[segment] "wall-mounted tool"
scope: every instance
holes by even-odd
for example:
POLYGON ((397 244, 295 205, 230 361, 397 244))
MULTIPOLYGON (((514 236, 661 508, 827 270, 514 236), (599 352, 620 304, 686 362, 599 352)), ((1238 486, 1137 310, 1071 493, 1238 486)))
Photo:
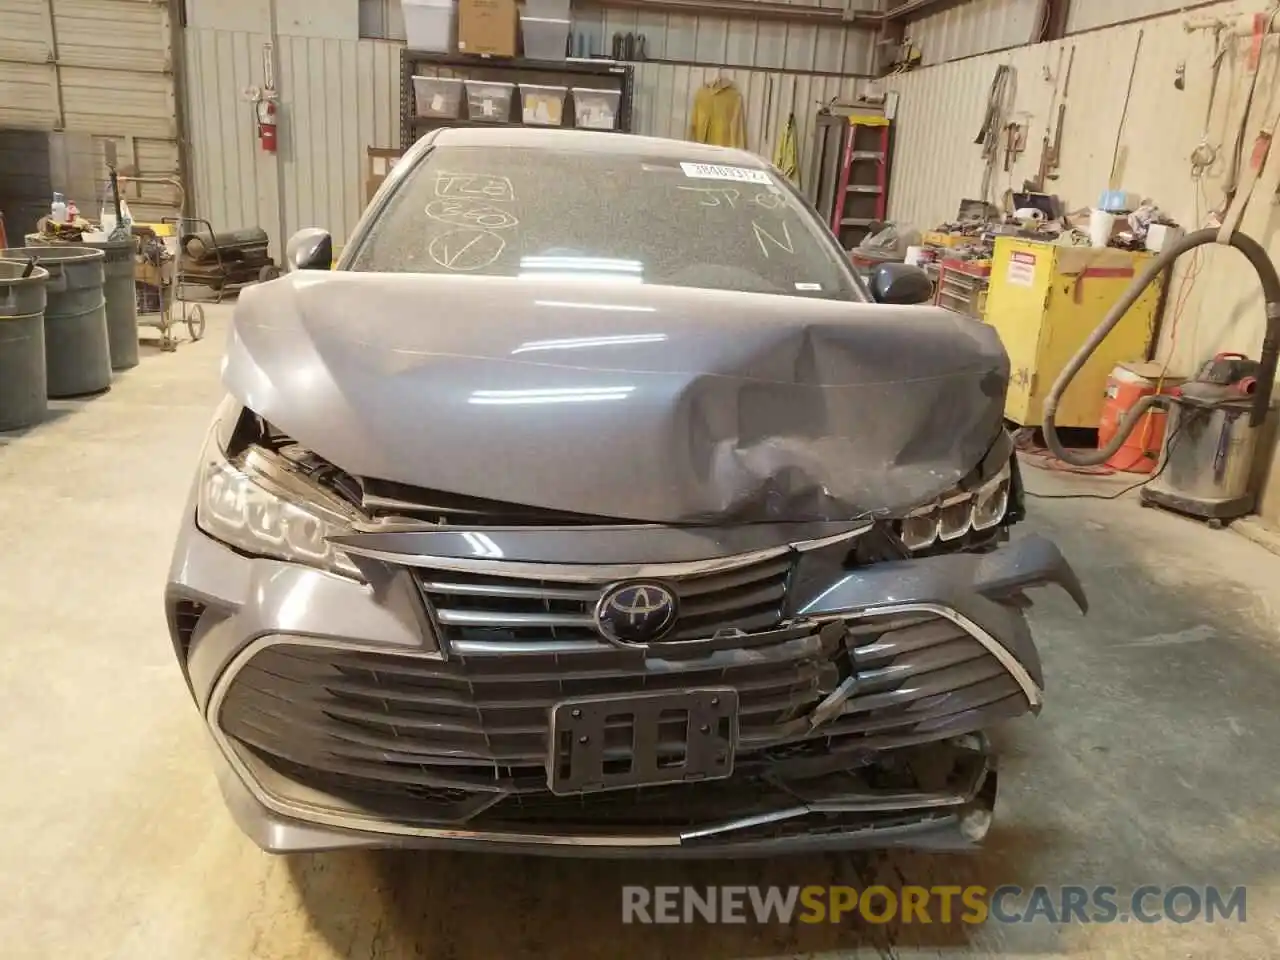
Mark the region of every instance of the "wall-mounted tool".
POLYGON ((1065 49, 1060 49, 1058 71, 1055 77, 1055 88, 1046 119, 1039 166, 1036 177, 1028 182, 1035 191, 1043 191, 1047 181, 1057 179, 1057 172, 1060 166, 1067 97, 1069 92, 1069 85, 1074 63, 1075 49, 1073 45, 1064 71, 1062 65, 1065 49))
POLYGON ((1144 38, 1145 30, 1140 29, 1137 35, 1121 115, 1114 142, 1112 163, 1109 178, 1109 190, 1114 191, 1119 189, 1127 154, 1127 147, 1123 145, 1123 140, 1140 53, 1144 38))
POLYGON ((1056 128, 1049 154, 1049 158, 1046 173, 1047 180, 1056 180, 1058 176, 1058 171, 1060 167, 1066 109, 1066 103, 1058 104, 1056 128))
POLYGON ((1003 169, 1007 173, 1011 171, 1013 166, 1025 150, 1026 142, 1026 127, 1016 122, 1007 123, 1004 129, 1005 137, 1005 157, 1003 169))
POLYGON ((973 143, 982 147, 982 157, 985 161, 981 195, 984 200, 992 199, 992 186, 1003 134, 1005 130, 1004 117, 1008 114, 1016 95, 1016 72, 1012 66, 1000 64, 997 68, 990 90, 982 125, 973 143))
POLYGON ((1069 86, 1072 75, 1076 50, 1073 45, 1070 52, 1057 110, 1057 117, 1047 174, 1048 179, 1057 179, 1059 169, 1061 165, 1062 149, 1066 111, 1069 94, 1069 86))

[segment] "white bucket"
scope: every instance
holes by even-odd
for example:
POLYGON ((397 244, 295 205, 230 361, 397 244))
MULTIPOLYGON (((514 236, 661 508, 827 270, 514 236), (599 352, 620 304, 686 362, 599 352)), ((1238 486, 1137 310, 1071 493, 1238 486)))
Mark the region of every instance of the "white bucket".
POLYGON ((1091 245, 1096 248, 1104 248, 1108 246, 1116 218, 1114 214, 1098 209, 1092 209, 1089 225, 1089 233, 1091 245))

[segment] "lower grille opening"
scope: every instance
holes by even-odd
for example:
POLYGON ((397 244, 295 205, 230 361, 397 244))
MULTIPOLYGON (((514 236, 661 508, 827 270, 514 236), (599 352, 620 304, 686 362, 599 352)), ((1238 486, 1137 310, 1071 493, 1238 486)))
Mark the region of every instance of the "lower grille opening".
MULTIPOLYGON (((979 641, 945 617, 925 612, 860 618, 843 632, 803 623, 737 650, 716 648, 686 659, 669 659, 638 649, 617 648, 456 657, 442 660, 399 652, 312 646, 304 639, 267 641, 240 666, 217 702, 216 724, 233 744, 276 772, 280 790, 321 791, 341 806, 369 811, 391 822, 456 822, 507 817, 530 824, 544 814, 570 822, 664 826, 717 822, 797 803, 855 777, 874 789, 950 789, 946 776, 901 775, 892 758, 917 748, 926 749, 1026 712, 1031 704, 1017 680, 979 641), (553 795, 548 763, 556 784, 574 780, 574 740, 552 735, 551 711, 566 700, 596 701, 725 686, 736 691, 738 737, 731 777, 553 795), (830 673, 833 665, 856 680, 846 701, 814 729, 808 718, 834 687, 830 673)), ((577 756, 593 755, 607 776, 653 767, 679 768, 690 750, 692 713, 681 706, 649 719, 640 750, 638 719, 621 704, 615 714, 607 704, 591 734, 602 739, 577 756)))
MULTIPOLYGON (((260 772, 273 773, 335 798, 349 812, 405 822, 464 824, 473 829, 620 830, 685 830, 799 808, 806 802, 881 795, 908 796, 913 792, 966 794, 976 787, 986 762, 983 749, 962 749, 949 744, 931 744, 887 753, 872 765, 815 776, 788 777, 783 768, 771 771, 756 763, 747 774, 729 780, 612 790, 594 794, 559 796, 543 791, 496 793, 415 785, 396 789, 369 778, 321 771, 255 750, 248 750, 260 772)), ((831 828, 848 829, 855 821, 880 826, 915 823, 930 815, 922 809, 884 812, 811 814, 806 820, 808 832, 815 830, 814 818, 826 818, 831 828)), ((795 833, 785 822, 752 830, 760 837, 795 833)))

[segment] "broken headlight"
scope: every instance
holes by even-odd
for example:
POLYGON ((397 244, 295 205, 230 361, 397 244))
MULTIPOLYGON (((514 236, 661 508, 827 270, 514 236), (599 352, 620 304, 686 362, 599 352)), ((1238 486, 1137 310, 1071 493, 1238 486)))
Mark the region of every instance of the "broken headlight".
POLYGON ((244 553, 304 564, 352 578, 362 579, 360 572, 345 553, 333 547, 326 538, 349 529, 351 518, 338 502, 304 478, 292 473, 269 454, 251 446, 236 462, 227 460, 212 437, 205 449, 201 465, 196 519, 198 527, 206 534, 244 553))
POLYGON ((1008 509, 1012 479, 1010 465, 1007 461, 997 474, 972 490, 957 490, 928 505, 915 509, 900 521, 900 535, 904 546, 913 551, 923 550, 937 543, 957 540, 972 530, 981 532, 998 526, 1004 519, 1008 509))

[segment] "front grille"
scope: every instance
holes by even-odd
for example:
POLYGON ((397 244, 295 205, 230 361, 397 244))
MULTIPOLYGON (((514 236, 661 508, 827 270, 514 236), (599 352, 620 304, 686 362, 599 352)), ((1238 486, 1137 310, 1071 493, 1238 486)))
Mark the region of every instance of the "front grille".
POLYGON ((1017 715, 1028 709, 1028 699, 1016 680, 986 647, 949 620, 934 614, 898 618, 888 623, 868 623, 855 628, 850 651, 858 680, 854 695, 845 704, 841 714, 821 729, 835 744, 867 739, 881 749, 923 742, 980 728, 995 717, 1017 715))
MULTIPOLYGON (((423 589, 447 648, 465 653, 508 652, 515 647, 546 646, 569 649, 576 645, 596 646, 604 644, 594 625, 594 609, 608 582, 591 583, 565 582, 431 570, 420 573, 423 589)), ((679 618, 664 642, 707 638, 726 628, 749 633, 772 628, 782 620, 793 558, 789 553, 729 570, 678 578, 670 583, 679 600, 679 618)))
MULTIPOLYGON (((443 661, 398 654, 355 652, 311 646, 302 641, 274 645, 261 650, 238 672, 221 705, 220 722, 225 732, 264 752, 331 773, 369 777, 390 782, 495 791, 544 788, 550 707, 563 699, 679 690, 697 686, 734 686, 739 692, 739 724, 743 735, 764 736, 799 704, 814 702, 825 671, 821 637, 812 624, 775 631, 772 644, 753 647, 748 658, 731 649, 693 660, 661 661, 648 659, 645 651, 607 648, 566 653, 540 653, 443 661)), ((609 747, 622 757, 630 746, 619 739, 609 747)))
MULTIPOLYGON (((1030 703, 1015 679, 985 647, 945 617, 922 613, 831 624, 797 623, 741 638, 676 646, 681 657, 601 645, 566 651, 531 649, 510 656, 466 655, 440 660, 426 656, 315 645, 303 639, 263 643, 226 684, 214 719, 224 733, 294 783, 328 792, 369 809, 374 794, 401 811, 393 819, 441 821, 443 808, 460 817, 472 816, 470 802, 451 805, 429 791, 461 791, 483 810, 493 801, 509 812, 513 802, 549 802, 545 770, 551 706, 562 700, 711 687, 732 687, 739 692, 739 745, 735 776, 722 786, 741 798, 752 793, 753 779, 782 771, 812 777, 857 767, 883 751, 937 741, 986 727, 993 719, 1024 713, 1030 703), (827 695, 853 675, 853 691, 838 712, 814 730, 807 719, 827 695)), ((626 726, 606 730, 605 757, 625 761, 633 754, 626 726)), ((645 804, 644 789, 583 795, 584 817, 625 795, 645 804)), ((751 806, 742 798, 726 817, 751 806)))

